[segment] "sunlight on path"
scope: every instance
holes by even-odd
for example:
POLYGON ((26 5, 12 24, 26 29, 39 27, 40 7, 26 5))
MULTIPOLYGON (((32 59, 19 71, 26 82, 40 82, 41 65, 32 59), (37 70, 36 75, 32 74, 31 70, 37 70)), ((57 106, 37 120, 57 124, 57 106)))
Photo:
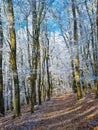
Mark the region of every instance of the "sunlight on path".
POLYGON ((12 113, 8 112, 7 113, 5 117, 0 118, 0 130, 98 130, 98 99, 95 100, 93 94, 87 97, 86 97, 79 101, 77 101, 76 95, 72 94, 67 94, 61 96, 52 98, 51 101, 48 101, 44 103, 40 106, 38 110, 36 110, 34 114, 31 115, 30 112, 30 106, 27 106, 27 105, 22 108, 23 110, 22 116, 20 118, 12 119, 12 113))

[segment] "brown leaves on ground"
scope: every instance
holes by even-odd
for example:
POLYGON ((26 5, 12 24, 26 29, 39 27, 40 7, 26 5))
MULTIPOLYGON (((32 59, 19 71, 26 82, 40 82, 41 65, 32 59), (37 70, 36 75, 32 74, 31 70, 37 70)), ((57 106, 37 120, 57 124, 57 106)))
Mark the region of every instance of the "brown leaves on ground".
POLYGON ((76 95, 74 94, 68 94, 52 98, 51 101, 48 101, 44 103, 39 108, 39 110, 36 110, 34 114, 31 115, 30 112, 30 106, 27 106, 27 105, 22 108, 22 116, 18 118, 14 119, 12 119, 12 114, 11 112, 7 112, 5 117, 0 118, 0 130, 98 130, 98 99, 95 99, 95 95, 93 94, 89 95, 78 101, 76 95))

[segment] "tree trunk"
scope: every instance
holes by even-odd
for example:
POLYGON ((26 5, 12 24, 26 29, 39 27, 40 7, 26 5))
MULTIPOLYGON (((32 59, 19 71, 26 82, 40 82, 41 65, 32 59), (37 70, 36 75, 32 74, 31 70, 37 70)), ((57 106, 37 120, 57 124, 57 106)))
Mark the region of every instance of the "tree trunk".
MULTIPOLYGON (((4 115, 4 104, 3 91, 3 79, 2 66, 2 52, 4 51, 0 50, 0 114, 4 115)), ((3 49, 3 32, 2 27, 1 14, 1 7, 0 10, 0 49, 3 49)))
MULTIPOLYGON (((41 91, 41 64, 39 59, 39 71, 38 78, 39 76, 38 81, 38 98, 39 104, 40 106, 42 102, 41 99, 42 94, 41 91)), ((39 55, 39 57, 40 57, 40 56, 39 55)))
POLYGON ((71 63, 72 73, 72 88, 74 93, 78 92, 77 91, 76 83, 75 74, 74 63, 73 59, 71 59, 71 63))
POLYGON ((35 54, 34 53, 32 57, 33 57, 32 61, 33 59, 32 68, 33 66, 33 71, 32 72, 30 82, 31 80, 31 113, 35 112, 34 111, 35 100, 36 92, 36 86, 37 72, 37 55, 35 54))
POLYGON ((20 108, 20 96, 19 87, 19 83, 17 69, 16 53, 16 38, 15 29, 14 16, 13 7, 12 0, 8 0, 8 4, 9 14, 8 13, 9 18, 9 22, 10 30, 9 28, 10 42, 10 46, 11 50, 10 55, 10 62, 13 74, 14 86, 14 117, 17 117, 21 115, 20 108))
POLYGON ((45 102, 46 98, 46 93, 45 80, 45 62, 46 52, 46 48, 44 48, 43 51, 43 55, 42 68, 42 81, 43 93, 43 99, 45 102))
MULTIPOLYGON (((50 100, 51 94, 51 86, 50 81, 49 68, 49 60, 48 62, 49 58, 47 55, 46 60, 46 62, 47 74, 48 87, 47 95, 48 99, 49 100, 50 100)), ((49 55, 49 54, 48 53, 48 55, 49 55)))
MULTIPOLYGON (((96 50, 97 55, 96 60, 96 65, 97 63, 96 68, 96 73, 97 77, 96 84, 97 89, 96 94, 97 99, 98 97, 98 51, 97 52, 96 50)), ((97 1, 97 7, 96 16, 96 20, 97 32, 96 30, 97 36, 95 37, 97 37, 96 41, 97 41, 96 45, 97 43, 96 47, 97 45, 97 50, 98 50, 98 0, 97 1)))
MULTIPOLYGON (((82 98, 82 94, 80 82, 80 78, 79 65, 79 58, 78 49, 76 46, 75 62, 75 73, 76 81, 77 91, 77 95, 78 99, 81 99, 82 98)), ((73 27, 74 30, 74 43, 75 47, 77 44, 78 35, 77 34, 77 26, 76 13, 75 1, 73 1, 72 5, 72 9, 74 21, 74 26, 73 24, 74 28, 73 27)))
POLYGON ((32 68, 33 72, 32 70, 31 80, 32 78, 31 82, 32 86, 31 87, 31 113, 35 112, 34 111, 34 99, 36 96, 36 86, 37 74, 38 70, 37 69, 39 64, 40 58, 39 54, 40 52, 40 45, 39 41, 40 31, 41 18, 44 7, 44 5, 45 1, 43 0, 42 0, 40 6, 39 4, 40 9, 39 7, 39 13, 36 8, 37 6, 36 0, 32 0, 32 23, 33 27, 32 25, 33 29, 32 27, 33 33, 32 31, 33 39, 33 44, 32 59, 32 68))
POLYGON ((10 92, 11 90, 10 101, 10 109, 13 110, 13 75, 11 78, 11 82, 10 80, 11 83, 10 90, 11 88, 10 92))

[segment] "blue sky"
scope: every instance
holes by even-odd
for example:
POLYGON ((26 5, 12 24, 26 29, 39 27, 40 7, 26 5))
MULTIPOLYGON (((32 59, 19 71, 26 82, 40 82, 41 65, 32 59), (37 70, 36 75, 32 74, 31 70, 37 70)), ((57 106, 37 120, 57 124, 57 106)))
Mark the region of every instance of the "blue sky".
MULTIPOLYGON (((61 17, 59 21, 60 23, 61 24, 67 26, 67 20, 66 22, 67 17, 67 13, 64 11, 66 7, 66 0, 55 0, 53 4, 51 6, 51 3, 48 3, 49 4, 49 8, 50 12, 49 17, 47 21, 47 25, 49 33, 53 32, 57 32, 61 33, 59 26, 56 22, 54 18, 52 17, 51 10, 51 8, 58 17, 58 13, 60 17, 61 17), (62 16, 63 14, 63 18, 62 16)), ((15 27, 16 31, 20 30, 21 28, 25 28, 26 26, 25 16, 20 12, 17 6, 17 1, 15 0, 13 0, 14 13, 15 15, 14 14, 15 18, 15 27)), ((23 9, 24 13, 25 11, 28 7, 28 11, 30 7, 26 5, 24 7, 24 5, 26 2, 26 0, 21 0, 20 4, 22 9, 23 9)), ((31 17, 30 20, 29 24, 31 28, 31 26, 30 24, 32 24, 31 21, 32 17, 30 16, 31 17)), ((6 1, 8 0, 4 0, 6 1)), ((49 2, 49 0, 47 1, 49 2)))

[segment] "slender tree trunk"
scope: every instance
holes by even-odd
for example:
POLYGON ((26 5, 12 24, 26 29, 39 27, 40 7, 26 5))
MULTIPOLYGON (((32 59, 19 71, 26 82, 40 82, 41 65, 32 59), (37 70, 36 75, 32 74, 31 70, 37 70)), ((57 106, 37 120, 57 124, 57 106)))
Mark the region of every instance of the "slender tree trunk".
POLYGON ((71 63, 72 73, 72 84, 73 92, 76 93, 77 91, 76 83, 75 74, 74 63, 73 59, 71 59, 71 63))
POLYGON ((33 44, 32 59, 32 69, 33 69, 31 77, 32 80, 31 81, 32 86, 31 87, 31 113, 35 112, 34 111, 34 99, 36 96, 36 86, 37 74, 37 70, 39 63, 40 59, 39 55, 40 51, 40 45, 39 40, 40 32, 41 18, 44 7, 44 5, 45 1, 43 0, 41 1, 41 5, 39 6, 40 8, 38 13, 36 8, 37 6, 36 0, 32 0, 32 16, 33 16, 32 18, 33 22, 32 20, 33 30, 32 28, 33 32, 33 44))
MULTIPOLYGON (((0 116, 1 114, 4 115, 4 104, 3 91, 3 79, 2 66, 2 52, 3 52, 1 49, 0 54, 0 116)), ((3 47, 3 32, 2 27, 1 14, 1 7, 0 9, 0 49, 4 48, 3 47)))
POLYGON ((26 88, 25 81, 23 79, 22 84, 24 88, 24 90, 26 101, 26 103, 29 104, 29 97, 27 93, 26 88))
POLYGON ((39 60, 38 58, 39 62, 39 68, 38 81, 38 98, 39 104, 40 106, 42 102, 41 98, 42 94, 41 89, 41 67, 40 58, 40 54, 39 56, 39 60))
POLYGON ((35 95, 36 91, 35 93, 36 88, 36 84, 37 72, 37 56, 35 54, 33 57, 33 64, 32 62, 33 71, 31 75, 31 80, 30 78, 31 84, 31 113, 35 112, 34 111, 34 109, 35 99, 34 101, 36 94, 35 95))
MULTIPOLYGON (((26 103, 29 104, 29 98, 28 94, 26 90, 25 79, 25 75, 22 80, 22 86, 24 87, 24 91, 26 100, 26 103)), ((21 49, 21 67, 23 73, 23 54, 21 49)))
MULTIPOLYGON (((96 53, 97 53, 96 60, 96 65, 97 63, 96 68, 96 76, 97 74, 96 87, 97 87, 96 96, 98 99, 98 52, 97 50, 96 53)), ((98 49, 98 0, 97 1, 97 5, 96 16, 96 20, 97 32, 96 30, 97 36, 95 37, 97 37, 96 41, 97 40, 96 46, 98 51, 98 49)))
POLYGON ((45 102, 46 98, 46 92, 45 79, 45 62, 46 52, 46 48, 44 48, 43 51, 43 55, 42 68, 42 81, 43 93, 43 99, 45 102))
POLYGON ((50 95, 51 90, 50 77, 49 73, 49 69, 48 56, 46 59, 46 64, 47 72, 47 76, 48 86, 47 97, 48 95, 48 100, 50 100, 51 94, 50 95))
MULTIPOLYGON (((79 65, 79 59, 78 48, 76 49, 75 60, 75 73, 76 81, 77 91, 77 95, 78 99, 81 99, 82 98, 82 94, 80 82, 80 78, 79 65)), ((77 16, 76 18, 76 12, 75 1, 73 1, 72 5, 72 9, 74 21, 74 44, 76 47, 78 38, 77 31, 77 18, 76 20, 77 16)))
POLYGON ((9 99, 8 90, 9 86, 8 81, 6 86, 8 86, 7 89, 7 93, 6 91, 7 95, 6 101, 7 100, 6 102, 7 104, 6 103, 7 107, 7 112, 9 109, 9 99))
MULTIPOLYGON (((28 22, 28 17, 26 17, 26 25, 27 37, 27 43, 28 55, 28 60, 30 72, 31 74, 32 65, 31 65, 30 52, 30 42, 29 35, 28 22)), ((29 98, 30 97, 29 88, 27 89, 28 97, 29 98)), ((28 105, 30 102, 30 100, 28 100, 28 105)), ((31 85, 30 83, 30 87, 31 89, 31 85)))
POLYGON ((9 28, 10 42, 10 46, 11 50, 10 55, 10 62, 13 74, 14 86, 14 117, 17 117, 21 115, 20 108, 20 96, 19 87, 19 83, 17 69, 16 53, 16 38, 15 29, 14 16, 13 7, 12 0, 8 0, 8 4, 9 14, 8 13, 9 18, 9 22, 10 30, 9 28))
POLYGON ((36 0, 32 0, 32 29, 33 33, 32 31, 33 39, 33 43, 32 58, 32 72, 30 80, 31 84, 31 113, 35 112, 34 111, 34 107, 35 101, 34 101, 36 94, 35 89, 36 91, 36 85, 37 71, 37 57, 36 48, 37 40, 36 42, 37 38, 36 40, 37 36, 36 32, 37 26, 37 20, 36 5, 36 0))
POLYGON ((29 35, 28 22, 28 17, 26 17, 26 24, 27 36, 27 44, 28 48, 27 46, 28 52, 28 60, 30 71, 32 67, 31 65, 30 52, 30 42, 29 35))
POLYGON ((50 100, 51 96, 51 87, 50 80, 49 67, 49 40, 47 36, 47 35, 46 33, 47 42, 47 46, 46 59, 46 63, 47 75, 48 86, 47 97, 48 95, 48 100, 50 100))
POLYGON ((49 73, 50 77, 49 75, 50 79, 50 95, 52 98, 53 92, 53 85, 52 80, 52 76, 51 72, 49 73))
POLYGON ((11 76, 11 82, 10 80, 11 84, 11 87, 10 85, 11 90, 10 101, 10 109, 13 110, 13 80, 11 76))

